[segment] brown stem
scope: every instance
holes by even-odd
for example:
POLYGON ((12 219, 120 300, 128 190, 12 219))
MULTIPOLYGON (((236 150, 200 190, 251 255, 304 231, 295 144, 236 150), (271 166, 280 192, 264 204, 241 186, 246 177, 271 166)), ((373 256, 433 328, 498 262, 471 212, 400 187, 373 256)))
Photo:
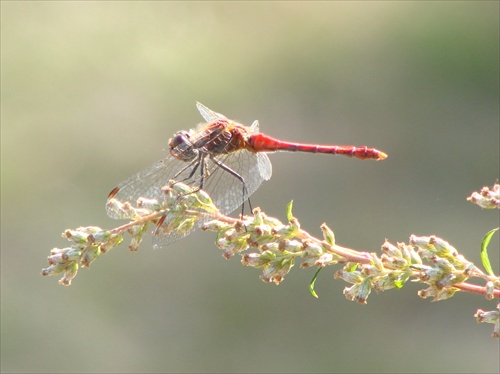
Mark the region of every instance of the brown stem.
POLYGON ((110 231, 111 234, 114 234, 127 230, 127 229, 136 225, 142 224, 146 222, 151 221, 155 219, 160 217, 165 214, 165 211, 159 211, 154 213, 147 215, 141 217, 124 225, 118 227, 111 230, 110 231))
MULTIPOLYGON (((454 285, 454 287, 459 289, 463 291, 469 292, 482 295, 486 295, 486 292, 485 287, 464 282, 459 284, 454 285)), ((495 289, 492 295, 496 298, 500 298, 500 289, 495 289)))

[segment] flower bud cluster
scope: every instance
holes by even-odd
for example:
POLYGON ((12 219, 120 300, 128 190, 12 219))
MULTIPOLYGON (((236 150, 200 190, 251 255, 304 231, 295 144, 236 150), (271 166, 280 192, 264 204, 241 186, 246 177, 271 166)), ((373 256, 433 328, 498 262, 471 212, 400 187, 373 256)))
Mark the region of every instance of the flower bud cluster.
POLYGON ((63 277, 59 282, 64 285, 70 285, 72 280, 77 274, 79 267, 87 267, 101 255, 120 244, 123 240, 123 233, 127 232, 133 237, 129 246, 131 251, 137 251, 145 233, 152 222, 157 225, 157 230, 161 230, 161 234, 182 234, 189 231, 201 217, 217 215, 218 211, 208 195, 202 190, 197 191, 182 183, 171 183, 163 189, 165 200, 161 203, 154 199, 139 198, 134 205, 129 201, 122 202, 113 198, 108 200, 107 207, 109 211, 113 211, 119 217, 129 218, 132 222, 111 230, 105 230, 98 227, 81 227, 75 230, 67 230, 61 235, 74 243, 68 248, 54 248, 48 258, 49 266, 41 271, 43 276, 55 275, 63 273, 63 277))
POLYGON ((171 234, 178 235, 182 235, 187 233, 193 229, 197 221, 202 217, 208 215, 214 215, 218 214, 218 209, 213 203, 208 194, 202 190, 196 190, 189 186, 183 183, 177 183, 170 181, 168 186, 165 186, 162 190, 165 196, 164 204, 161 208, 165 210, 165 214, 162 218, 158 225, 158 230, 161 230, 161 235, 167 235, 171 234))
POLYGON ((401 288, 413 274, 412 266, 421 264, 422 262, 419 256, 413 248, 403 243, 399 243, 395 246, 387 241, 381 246, 382 254, 379 258, 375 253, 371 253, 369 263, 348 263, 341 269, 336 272, 334 278, 341 278, 354 286, 344 288, 344 294, 348 300, 365 303, 372 289, 376 291, 383 291, 394 288, 401 288))
MULTIPOLYGON (((156 233, 167 235, 185 235, 201 222, 213 217, 217 219, 203 224, 203 229, 217 232, 217 245, 222 251, 223 256, 228 259, 239 253, 251 249, 249 253, 242 254, 242 265, 262 269, 260 277, 264 282, 280 284, 299 258, 301 268, 319 267, 310 285, 311 292, 315 297, 314 284, 320 268, 339 263, 346 264, 333 275, 353 285, 343 290, 347 299, 365 303, 372 290, 379 291, 402 287, 409 280, 426 283, 429 287, 417 293, 423 298, 432 297, 434 301, 452 297, 456 291, 463 290, 484 295, 490 300, 500 295, 500 277, 494 275, 488 262, 482 257, 487 275, 477 268, 446 241, 435 236, 419 237, 412 235, 408 244, 399 243, 395 246, 387 241, 381 246, 382 254, 367 253, 336 245, 334 232, 325 223, 321 227, 324 240, 316 239, 300 228, 298 220, 291 215, 291 202, 287 209, 288 224, 266 215, 258 208, 253 210, 253 216, 236 220, 222 215, 205 191, 172 181, 162 189, 164 194, 162 203, 154 199, 138 198, 134 207, 130 201, 121 202, 113 198, 108 200, 108 211, 114 211, 117 217, 129 218, 133 221, 110 231, 93 226, 64 231, 63 236, 73 243, 69 247, 52 249, 48 258, 49 266, 41 271, 43 276, 63 274, 59 282, 64 285, 70 285, 80 266, 87 267, 101 255, 122 243, 125 231, 133 237, 129 249, 136 251, 151 222, 156 225, 156 233), (465 282, 471 277, 479 277, 487 281, 484 287, 465 282)), ((500 184, 495 184, 491 190, 486 187, 479 193, 474 193, 467 199, 485 208, 499 208, 500 184)), ((494 324, 493 337, 500 338, 500 303, 495 311, 476 310, 476 321, 494 324)))
POLYGON ((107 201, 106 208, 110 211, 115 212, 117 216, 133 220, 137 219, 150 213, 151 211, 146 207, 156 204, 158 204, 157 200, 148 200, 146 203, 142 198, 138 199, 137 206, 138 207, 134 207, 129 201, 123 202, 116 199, 112 198, 107 201))
POLYGON ((198 210, 210 213, 218 213, 218 208, 213 203, 209 195, 203 190, 194 188, 180 182, 170 181, 169 184, 162 189, 165 195, 165 204, 164 208, 168 210, 175 209, 178 211, 194 210, 198 210))
MULTIPOLYGON (((459 289, 454 286, 464 282, 472 275, 477 275, 479 271, 474 265, 458 253, 456 249, 447 242, 435 236, 425 237, 419 237, 412 235, 409 240, 409 244, 399 243, 395 246, 387 241, 382 246, 382 254, 379 259, 375 253, 371 253, 369 263, 347 263, 344 268, 336 272, 335 278, 341 278, 354 285, 344 290, 345 297, 366 304, 366 300, 372 289, 382 291, 394 288, 401 288, 411 278, 415 278, 430 286, 418 293, 422 298, 433 297, 434 301, 450 298, 459 289)), ((489 282, 485 288, 487 298, 492 299, 496 288, 494 282, 489 282), (491 283, 491 287, 487 287, 491 283)))
POLYGON ((467 198, 467 200, 483 208, 488 209, 500 209, 500 184, 496 183, 491 190, 487 187, 483 187, 480 192, 473 192, 470 197, 467 198))
POLYGON ((413 234, 410 238, 410 245, 416 247, 418 254, 421 258, 426 260, 427 264, 413 267, 419 271, 414 275, 421 281, 429 285, 428 289, 420 290, 418 294, 423 298, 432 297, 434 301, 442 300, 452 297, 458 289, 453 286, 464 282, 477 270, 474 264, 465 259, 465 257, 459 254, 457 250, 447 242, 442 239, 435 236, 423 237, 418 237, 413 234))
POLYGON ((497 310, 491 311, 485 311, 478 309, 475 315, 476 319, 478 323, 489 323, 494 324, 494 330, 491 336, 494 338, 500 338, 500 302, 497 306, 497 310))
POLYGON ((287 225, 274 218, 269 217, 257 208, 253 210, 253 217, 247 217, 232 224, 227 223, 216 220, 204 224, 203 229, 218 232, 216 244, 223 252, 223 256, 228 259, 239 253, 251 248, 257 251, 243 254, 241 260, 243 265, 258 268, 262 270, 260 277, 263 281, 279 284, 294 265, 297 258, 302 259, 301 268, 313 266, 323 267, 337 262, 341 257, 329 251, 334 244, 334 234, 325 224, 322 228, 325 240, 322 242, 316 239, 301 237, 300 224, 296 218, 291 217, 287 225))
POLYGON ((127 231, 132 237, 131 244, 130 242, 129 249, 134 252, 138 251, 139 247, 144 235, 147 231, 149 226, 149 221, 148 221, 141 225, 137 225, 130 227, 127 231))
POLYGON ((52 249, 48 257, 49 267, 43 269, 41 275, 46 276, 57 275, 62 273, 63 277, 59 281, 60 284, 69 286, 76 275, 80 266, 85 267, 89 267, 91 263, 97 259, 99 255, 120 244, 123 239, 123 234, 112 234, 111 231, 101 229, 92 225, 91 227, 81 227, 75 230, 67 230, 61 235, 74 243, 70 246, 65 248, 56 248, 52 249))

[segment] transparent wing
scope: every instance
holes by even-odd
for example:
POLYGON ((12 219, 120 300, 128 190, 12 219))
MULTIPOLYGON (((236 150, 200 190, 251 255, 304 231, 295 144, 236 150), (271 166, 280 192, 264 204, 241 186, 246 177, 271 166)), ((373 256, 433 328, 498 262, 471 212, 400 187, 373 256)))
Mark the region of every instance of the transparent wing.
MULTIPOLYGON (((206 175, 203 188, 210 196, 215 204, 223 214, 229 214, 242 205, 245 199, 255 192, 262 182, 270 178, 272 170, 271 164, 266 154, 262 153, 253 153, 246 150, 241 150, 236 152, 215 156, 216 160, 240 176, 244 181, 246 189, 246 195, 244 194, 243 185, 236 176, 222 168, 207 157, 205 158, 206 166, 206 175)), ((117 185, 118 191, 112 198, 124 203, 129 202, 133 207, 137 207, 137 200, 141 197, 149 199, 156 199, 161 202, 163 198, 162 188, 182 170, 189 165, 171 156, 153 164, 117 185)), ((213 217, 207 217, 204 219, 197 221, 192 229, 183 233, 172 232, 164 234, 161 228, 153 238, 153 246, 157 248, 162 247, 188 235, 213 217)), ((192 165, 178 175, 175 180, 184 180, 183 183, 196 188, 200 186, 201 181, 200 166, 192 177, 187 180, 194 166, 192 165)), ((111 218, 120 219, 129 219, 125 214, 115 211, 107 204, 107 213, 111 218)), ((169 222, 168 214, 164 222, 169 222)))
MULTIPOLYGON (((117 186, 118 192, 111 197, 123 203, 128 201, 133 207, 137 207, 137 200, 141 197, 149 199, 156 199, 161 202, 164 195, 162 191, 163 187, 168 185, 168 183, 186 164, 172 157, 158 161, 139 172, 126 179, 117 186)), ((106 204, 106 210, 109 217, 116 219, 129 219, 125 213, 114 211, 109 204, 106 204)))
POLYGON ((219 113, 213 111, 202 104, 198 102, 196 102, 196 104, 197 108, 204 119, 208 122, 213 122, 219 119, 227 119, 225 116, 219 113))
POLYGON ((250 127, 251 132, 256 133, 260 132, 259 131, 259 124, 258 120, 255 120, 250 127))
POLYGON ((271 178, 272 174, 272 165, 268 157, 265 153, 257 153, 257 158, 259 170, 259 172, 261 176, 264 180, 268 180, 271 178))

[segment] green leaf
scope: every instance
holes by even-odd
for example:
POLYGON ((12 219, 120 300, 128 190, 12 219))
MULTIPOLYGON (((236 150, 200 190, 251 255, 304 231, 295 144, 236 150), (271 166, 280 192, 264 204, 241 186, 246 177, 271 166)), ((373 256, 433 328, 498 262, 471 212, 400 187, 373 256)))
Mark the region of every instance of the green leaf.
POLYGON ((292 200, 287 204, 286 209, 286 216, 288 221, 290 221, 293 217, 292 211, 293 205, 293 200, 292 200))
POLYGON ((481 256, 482 264, 486 271, 490 276, 494 276, 494 273, 491 266, 488 255, 487 250, 487 248, 494 233, 499 230, 499 227, 488 232, 482 240, 480 258, 481 256))
POLYGON ((394 282, 394 286, 399 289, 403 287, 405 282, 401 280, 395 280, 394 282))
POLYGON ((403 274, 398 277, 399 278, 394 281, 394 286, 399 289, 403 287, 406 282, 409 278, 409 274, 407 273, 408 274, 403 274))
POLYGON ((309 285, 309 290, 313 297, 318 298, 318 296, 314 290, 315 282, 319 273, 322 269, 323 268, 318 268, 318 269, 315 273, 309 285))
POLYGON ((346 270, 349 272, 353 272, 357 269, 358 265, 358 263, 351 262, 353 263, 349 263, 345 266, 349 269, 346 270))

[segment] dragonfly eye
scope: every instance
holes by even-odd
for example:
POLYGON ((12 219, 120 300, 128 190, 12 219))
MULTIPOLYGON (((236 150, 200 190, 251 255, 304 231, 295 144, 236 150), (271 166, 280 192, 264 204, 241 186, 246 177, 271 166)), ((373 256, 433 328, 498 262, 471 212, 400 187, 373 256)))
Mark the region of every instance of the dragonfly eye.
POLYGON ((170 149, 173 149, 177 147, 181 144, 186 144, 190 145, 189 137, 190 137, 188 132, 186 131, 181 131, 174 134, 173 138, 170 139, 169 144, 170 149))
POLYGON ((190 133, 183 131, 178 132, 169 140, 170 154, 176 158, 183 161, 189 161, 194 159, 198 155, 198 151, 190 141, 190 133))

